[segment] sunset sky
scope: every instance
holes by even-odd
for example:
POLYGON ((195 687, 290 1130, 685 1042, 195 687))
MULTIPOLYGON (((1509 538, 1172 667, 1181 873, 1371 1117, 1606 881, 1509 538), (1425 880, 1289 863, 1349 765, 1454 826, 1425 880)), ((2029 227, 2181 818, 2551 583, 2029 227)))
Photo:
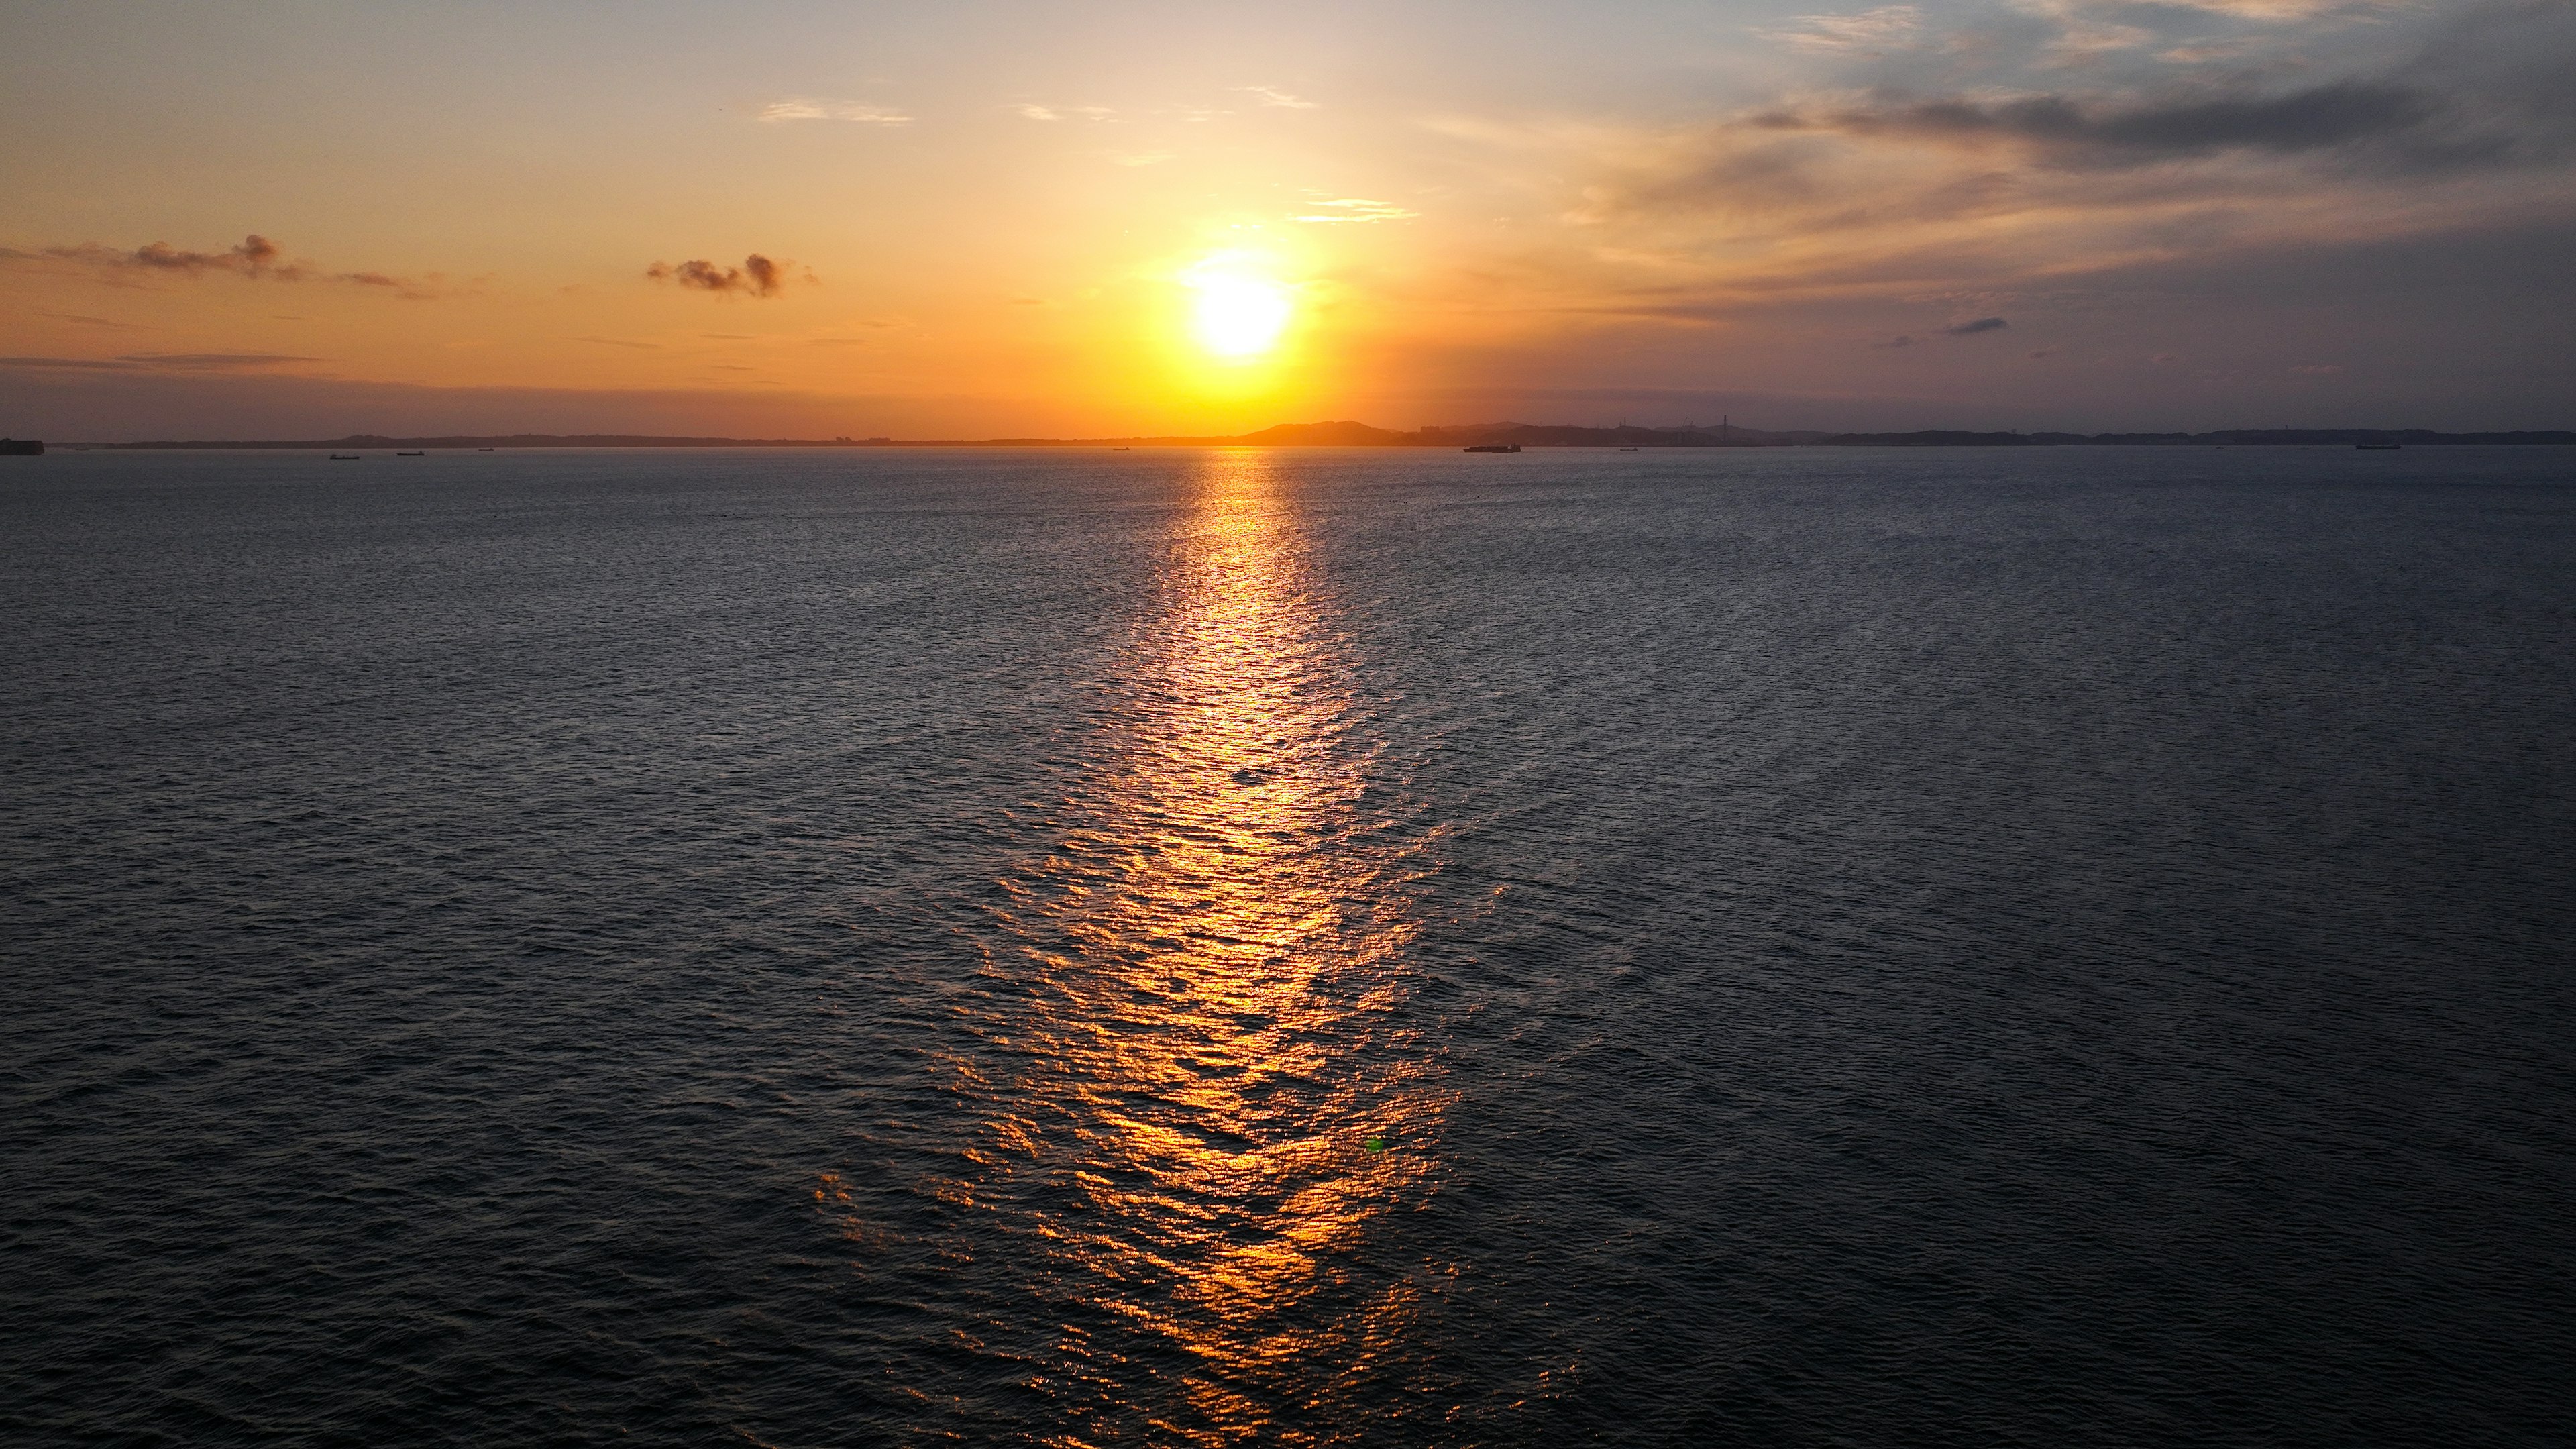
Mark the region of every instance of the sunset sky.
POLYGON ((1825 11, 1813 0, 1190 3, 251 3, 18 0, 1 12, 0 431, 92 440, 504 431, 940 436, 1240 431, 1286 420, 1740 423, 1777 428, 2576 427, 2576 3, 2342 4, 2313 0, 1904 4, 1825 11))

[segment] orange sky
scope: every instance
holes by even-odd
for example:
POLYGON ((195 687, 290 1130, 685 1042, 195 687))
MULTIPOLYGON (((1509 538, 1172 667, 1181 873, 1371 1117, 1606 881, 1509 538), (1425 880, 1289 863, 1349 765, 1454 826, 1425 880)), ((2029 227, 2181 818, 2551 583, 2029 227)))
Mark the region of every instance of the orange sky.
POLYGON ((1284 420, 1679 422, 1727 411, 1766 426, 2570 426, 2569 113, 2556 80, 2576 55, 2565 3, 2437 7, 2256 0, 2142 6, 2065 0, 1818 13, 1770 4, 1044 5, 662 4, 528 6, 18 4, 0 22, 12 73, 0 183, 0 429, 112 436, 501 428, 924 436, 1237 431, 1284 420), (1284 311, 1273 347, 1210 349, 1201 307, 1284 311), (749 258, 780 263, 763 294, 749 258))

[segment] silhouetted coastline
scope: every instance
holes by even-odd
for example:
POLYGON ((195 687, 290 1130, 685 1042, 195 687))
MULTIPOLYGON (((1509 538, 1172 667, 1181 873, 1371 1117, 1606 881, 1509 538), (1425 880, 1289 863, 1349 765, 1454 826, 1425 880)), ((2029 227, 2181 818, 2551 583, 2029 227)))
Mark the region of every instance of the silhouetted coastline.
POLYGON ((1172 435, 1087 438, 1016 437, 977 439, 781 439, 610 434, 402 437, 355 435, 329 440, 219 440, 151 441, 88 445, 117 450, 242 449, 341 450, 345 449, 656 448, 734 448, 1284 446, 1697 448, 1813 446, 1915 447, 2072 446, 2345 446, 2366 443, 2397 443, 2410 446, 2479 445, 2576 445, 2576 430, 2447 433, 2418 429, 2293 429, 2091 434, 1926 430, 1898 433, 1841 433, 1813 430, 1769 431, 1729 425, 1659 428, 1625 425, 1607 428, 1510 422, 1429 426, 1409 431, 1382 429, 1354 421, 1283 424, 1243 435, 1172 435))

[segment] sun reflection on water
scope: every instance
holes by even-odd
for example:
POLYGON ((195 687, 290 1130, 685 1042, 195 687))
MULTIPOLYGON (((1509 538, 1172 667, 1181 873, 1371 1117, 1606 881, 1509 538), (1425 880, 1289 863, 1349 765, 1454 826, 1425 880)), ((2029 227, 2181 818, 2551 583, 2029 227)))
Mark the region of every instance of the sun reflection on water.
POLYGON ((973 1181, 953 1185, 1041 1242, 1055 1304, 1070 1310, 1053 1373, 1085 1377, 1099 1435, 1199 1443, 1339 1441, 1368 1419, 1365 1406, 1338 1402, 1388 1371, 1420 1306, 1422 1268, 1372 1254, 1374 1228, 1424 1198, 1440 1094, 1403 1022, 1400 960, 1418 933, 1419 888, 1429 869, 1421 838, 1365 778, 1373 746, 1342 642, 1310 593, 1296 518, 1266 454, 1211 454, 1189 522, 1173 542, 1163 616, 1134 649, 1118 741, 1061 847, 1005 882, 988 970, 1039 983, 1011 1055, 1023 1079, 979 1088, 1008 1108, 991 1124, 973 1181))

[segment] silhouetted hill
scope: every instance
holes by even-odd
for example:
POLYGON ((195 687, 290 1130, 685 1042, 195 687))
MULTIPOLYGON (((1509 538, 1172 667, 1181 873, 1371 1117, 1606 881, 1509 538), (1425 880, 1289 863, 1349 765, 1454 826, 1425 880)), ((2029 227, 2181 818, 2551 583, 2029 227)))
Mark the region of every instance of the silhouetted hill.
POLYGON ((1377 428, 1355 421, 1287 423, 1229 440, 1236 443, 1281 446, 1402 446, 1414 441, 1413 435, 1377 428))
POLYGON ((2021 434, 1935 430, 1904 433, 1840 434, 1824 440, 1831 445, 1887 446, 2029 446, 2035 441, 2031 436, 2021 434))
POLYGON ((1836 435, 1823 440, 1831 445, 1866 446, 2346 446, 2364 443, 2391 443, 2423 446, 2576 444, 2576 431, 2524 431, 2447 434, 2426 430, 2328 429, 2324 430, 2227 430, 2205 433, 2127 433, 2088 435, 2054 432, 2024 434, 1941 431, 1836 435))

